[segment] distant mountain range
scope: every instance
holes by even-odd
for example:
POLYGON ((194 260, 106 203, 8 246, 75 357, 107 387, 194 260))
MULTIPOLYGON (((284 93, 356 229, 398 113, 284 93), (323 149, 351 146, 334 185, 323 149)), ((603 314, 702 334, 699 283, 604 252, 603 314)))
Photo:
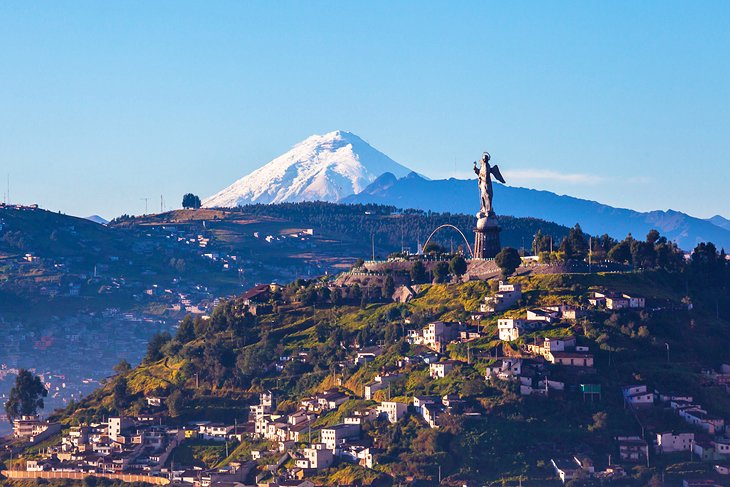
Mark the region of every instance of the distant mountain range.
MULTIPOLYGON (((708 220, 693 217, 675 210, 643 212, 613 207, 593 201, 555 194, 551 192, 503 185, 495 182, 495 208, 498 214, 520 217, 529 216, 569 226, 579 223, 584 230, 594 235, 606 233, 620 239, 629 233, 641 239, 652 229, 656 229, 688 251, 701 241, 711 241, 722 247, 730 248, 730 221, 718 216, 708 220)), ((344 203, 373 203, 393 205, 402 208, 414 208, 442 212, 475 213, 478 201, 478 191, 475 180, 428 180, 412 172, 407 177, 399 178, 392 174, 384 174, 360 193, 343 199, 344 203)))
MULTIPOLYGON (((205 207, 232 207, 255 203, 274 203, 312 201, 355 203, 373 203, 441 212, 474 214, 478 208, 478 190, 474 180, 428 180, 394 161, 356 135, 343 131, 336 131, 321 135, 314 135, 295 145, 292 149, 202 202, 205 207)), ((607 233, 616 238, 623 238, 629 233, 642 239, 650 229, 656 229, 688 251, 701 241, 712 241, 719 247, 730 249, 730 220, 718 215, 707 220, 694 217, 675 210, 643 212, 613 207, 593 201, 537 190, 497 184, 495 188, 495 208, 498 214, 519 217, 533 217, 569 226, 579 223, 585 231, 595 234, 607 233)))

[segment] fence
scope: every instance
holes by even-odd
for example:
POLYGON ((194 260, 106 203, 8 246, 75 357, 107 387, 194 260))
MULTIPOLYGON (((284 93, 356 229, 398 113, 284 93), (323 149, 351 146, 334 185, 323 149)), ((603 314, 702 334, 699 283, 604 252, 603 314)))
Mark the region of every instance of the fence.
POLYGON ((20 480, 25 479, 36 479, 40 478, 47 479, 65 479, 82 480, 88 476, 102 477, 114 480, 120 480, 124 482, 144 482, 156 485, 167 485, 171 483, 168 478, 131 474, 98 473, 70 472, 36 471, 14 470, 3 470, 2 475, 10 479, 20 480))

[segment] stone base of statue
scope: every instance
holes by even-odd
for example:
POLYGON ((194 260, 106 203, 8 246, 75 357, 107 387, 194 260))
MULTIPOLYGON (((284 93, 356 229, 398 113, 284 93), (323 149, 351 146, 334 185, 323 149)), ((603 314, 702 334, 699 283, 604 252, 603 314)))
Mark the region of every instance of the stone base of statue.
POLYGON ((487 216, 480 212, 477 215, 477 224, 474 230, 475 234, 474 257, 478 259, 485 259, 494 258, 500 252, 501 248, 499 234, 501 230, 496 217, 493 213, 487 216))

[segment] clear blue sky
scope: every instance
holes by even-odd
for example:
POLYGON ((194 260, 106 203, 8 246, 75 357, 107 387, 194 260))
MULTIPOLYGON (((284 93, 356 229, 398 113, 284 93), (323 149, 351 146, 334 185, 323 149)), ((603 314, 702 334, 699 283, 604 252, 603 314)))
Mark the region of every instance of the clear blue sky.
POLYGON ((144 211, 143 197, 152 197, 151 208, 159 208, 159 194, 173 207, 186 191, 206 197, 278 155, 306 136, 338 129, 353 131, 399 162, 433 178, 469 175, 471 162, 488 149, 513 185, 541 188, 640 210, 675 208, 704 218, 717 213, 730 217, 730 2, 585 2, 438 2, 200 1, 48 2, 0 2, 0 176, 11 175, 11 199, 83 216, 94 212, 106 217, 144 211))

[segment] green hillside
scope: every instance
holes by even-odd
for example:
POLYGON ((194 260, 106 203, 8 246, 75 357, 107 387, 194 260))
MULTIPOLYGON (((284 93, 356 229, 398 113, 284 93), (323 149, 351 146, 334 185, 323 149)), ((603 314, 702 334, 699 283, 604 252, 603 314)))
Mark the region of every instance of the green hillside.
MULTIPOLYGON (((520 316, 529 308, 566 302, 587 307, 592 290, 614 290, 647 298, 647 309, 616 312, 597 308, 578 321, 561 321, 505 345, 496 338, 496 314, 478 325, 485 335, 473 341, 448 345, 446 356, 463 362, 444 378, 431 380, 425 363, 398 364, 404 358, 422 354, 425 348, 407 344, 403 334, 438 319, 467 321, 484 296, 491 294, 494 282, 474 282, 423 286, 416 298, 405 304, 378 302, 358 306, 347 304, 347 292, 335 306, 325 280, 301 281, 285 287, 273 294, 274 314, 253 318, 238 298, 221 304, 207 320, 186 318, 174 338, 159 337, 151 343, 146 361, 128 373, 116 376, 105 386, 59 416, 70 423, 98 420, 110 414, 140 412, 144 395, 176 396, 169 408, 173 424, 191 420, 246 421, 248 405, 257 402, 257 392, 270 388, 278 395, 280 412, 290 412, 302 397, 334 386, 355 398, 362 398, 364 384, 385 371, 403 374, 388 389, 390 397, 408 400, 414 396, 454 394, 464 401, 464 415, 445 415, 440 429, 430 429, 414 411, 394 426, 378 421, 365 431, 380 451, 374 471, 343 465, 316 479, 325 485, 340 478, 395 483, 414 478, 432 486, 440 473, 450 486, 469 479, 480 482, 508 479, 528 485, 553 485, 554 474, 549 459, 577 455, 591 457, 597 469, 606 467, 609 454, 617 461, 615 437, 680 426, 678 419, 666 413, 635 415, 624 407, 620 387, 638 382, 660 390, 690 394, 711 413, 730 418, 730 399, 724 389, 706 386, 699 371, 730 361, 730 323, 727 319, 728 296, 715 291, 727 282, 725 273, 719 281, 707 281, 708 271, 688 267, 681 272, 651 271, 633 273, 536 275, 514 279, 523 286, 524 298, 505 315, 520 316), (500 356, 540 337, 578 336, 578 343, 588 347, 595 358, 595 368, 577 371, 568 366, 547 366, 550 379, 565 382, 565 391, 544 396, 522 396, 514 381, 484 381, 484 370, 500 356), (384 352, 372 362, 360 367, 350 361, 358 349, 381 344, 384 352), (601 400, 587 401, 578 389, 585 383, 602 385, 601 400), (287 357, 304 357, 300 360, 281 360, 287 357)), ((643 485, 662 470, 670 482, 678 482, 687 471, 710 469, 705 463, 686 465, 673 457, 657 457, 649 468, 626 463, 628 477, 616 485, 643 485)), ((332 425, 368 402, 352 401, 321 417, 314 426, 332 425)), ((375 395, 382 401, 384 390, 375 395)))

